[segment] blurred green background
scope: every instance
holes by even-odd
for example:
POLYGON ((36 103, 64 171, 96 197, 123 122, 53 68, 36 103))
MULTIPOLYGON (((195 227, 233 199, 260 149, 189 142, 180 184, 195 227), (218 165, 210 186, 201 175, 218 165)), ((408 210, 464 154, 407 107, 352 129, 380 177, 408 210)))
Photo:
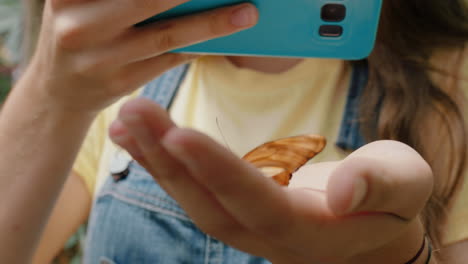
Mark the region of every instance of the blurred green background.
POLYGON ((21 37, 22 33, 21 10, 21 0, 0 0, 0 103, 2 102, 11 88, 12 84, 14 70, 21 60, 21 37))
POLYGON ((11 69, 7 68, 8 67, 3 67, 2 62, 0 62, 0 103, 2 102, 8 93, 11 87, 12 83, 11 69))

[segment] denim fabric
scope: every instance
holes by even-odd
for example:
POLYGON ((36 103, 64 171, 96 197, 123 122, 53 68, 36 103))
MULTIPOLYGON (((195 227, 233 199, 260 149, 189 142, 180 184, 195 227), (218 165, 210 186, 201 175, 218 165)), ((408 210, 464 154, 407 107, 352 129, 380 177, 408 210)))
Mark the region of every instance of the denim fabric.
POLYGON ((86 246, 84 263, 114 264, 143 264, 147 263, 166 264, 264 264, 271 263, 261 258, 252 256, 234 249, 200 231, 181 208, 177 204, 153 179, 142 167, 135 162, 131 162, 129 177, 115 183, 110 176, 97 198, 89 224, 89 231, 86 246))
POLYGON ((164 108, 169 109, 171 105, 177 91, 181 84, 184 79, 190 65, 186 64, 172 69, 164 74, 158 78, 147 84, 143 91, 142 96, 150 99, 156 102, 164 108))
MULTIPOLYGON (((84 263, 90 264, 99 263, 122 264, 145 263, 168 264, 265 264, 270 262, 261 258, 249 255, 232 248, 200 231, 180 207, 154 180, 145 170, 135 162, 131 162, 128 176, 115 182, 110 176, 99 194, 94 205, 89 224, 84 263)), ((336 144, 345 149, 354 149, 365 143, 359 132, 359 128, 357 107, 362 89, 365 85, 367 80, 367 67, 354 67, 352 79, 340 134, 336 144)), ((142 95, 149 98, 168 108, 189 66, 185 65, 168 72, 148 85, 142 95)))
POLYGON ((366 141, 363 136, 360 129, 359 106, 362 93, 368 81, 368 66, 366 61, 362 61, 353 63, 353 71, 347 97, 345 108, 338 138, 335 144, 342 149, 351 151, 359 148, 364 145, 366 141))

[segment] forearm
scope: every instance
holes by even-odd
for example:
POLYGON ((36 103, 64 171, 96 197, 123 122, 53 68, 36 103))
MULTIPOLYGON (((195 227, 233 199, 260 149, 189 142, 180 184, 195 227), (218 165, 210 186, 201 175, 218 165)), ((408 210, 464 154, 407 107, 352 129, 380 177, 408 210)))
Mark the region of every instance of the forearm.
POLYGON ((26 263, 30 257, 37 242, 43 227, 75 158, 78 149, 93 118, 92 114, 77 113, 60 111, 52 102, 45 93, 41 92, 41 84, 30 78, 26 77, 18 83, 4 107, 0 115, 0 145, 2 149, 0 153, 0 199, 2 203, 0 211, 0 257, 4 263, 26 263))
POLYGON ((92 201, 92 196, 82 178, 77 174, 72 172, 68 177, 56 202, 40 240, 39 244, 36 249, 33 259, 32 264, 38 264, 51 263, 59 251, 64 248, 67 241, 86 220, 88 218, 92 201))

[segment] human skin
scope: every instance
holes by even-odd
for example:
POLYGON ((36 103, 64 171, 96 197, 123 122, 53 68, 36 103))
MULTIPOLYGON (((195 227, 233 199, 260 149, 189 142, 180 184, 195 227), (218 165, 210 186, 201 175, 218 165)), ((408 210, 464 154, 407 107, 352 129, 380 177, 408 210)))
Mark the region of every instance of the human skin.
MULTIPOLYGON (((28 262, 85 134, 97 112, 169 68, 192 59, 191 55, 169 54, 165 51, 200 41, 232 33, 254 25, 257 13, 252 10, 242 15, 238 14, 238 6, 218 10, 141 29, 132 28, 133 24, 151 15, 163 11, 183 2, 144 1, 140 6, 128 1, 112 1, 56 0, 47 2, 44 23, 37 52, 30 65, 8 100, 0 117, 0 144, 5 150, 0 155, 0 175, 2 182, 0 193, 3 202, 0 212, 0 231, 3 235, 0 239, 0 257, 7 263, 24 263, 28 262), (114 20, 117 13, 120 19, 114 20)), ((409 183, 407 187, 427 186, 410 193, 420 198, 413 208, 374 207, 361 209, 394 209, 393 213, 406 220, 397 233, 401 235, 393 239, 386 237, 378 241, 382 246, 377 249, 363 248, 347 251, 341 257, 350 263, 365 259, 380 262, 397 252, 405 252, 401 257, 412 256, 419 246, 422 235, 421 225, 415 219, 430 190, 430 172, 414 175, 418 180, 409 183)), ((330 253, 323 256, 311 256, 306 254, 316 243, 310 243, 308 249, 301 246, 309 244, 309 237, 293 236, 307 229, 310 223, 304 222, 292 233, 290 249, 280 251, 281 246, 259 244, 253 239, 238 240, 230 234, 219 233, 215 230, 207 230, 229 243, 253 253, 258 252, 276 262, 293 263, 296 257, 291 257, 291 249, 303 252, 297 262, 309 261, 309 258, 329 258, 330 253)), ((182 148, 193 152, 219 153, 220 163, 225 165, 224 169, 243 172, 239 182, 243 188, 257 172, 231 156, 200 134, 174 129, 174 133, 163 134, 166 140, 178 140, 186 138, 189 145, 195 138, 207 143, 203 146, 196 145, 182 148)), ((265 222, 254 219, 242 209, 241 201, 229 199, 221 205, 237 218, 243 215, 241 228, 248 227, 268 237, 271 226, 262 227, 265 222), (232 212, 232 205, 238 209, 232 212)), ((282 200, 299 199, 301 195, 320 200, 313 193, 298 191, 287 193, 264 181, 257 183, 259 187, 271 192, 270 198, 279 201, 278 208, 266 207, 265 218, 271 209, 284 214, 282 200)), ((350 197, 331 196, 328 214, 340 215, 340 206, 347 207, 339 200, 348 201, 350 197)), ((197 179, 196 183, 211 184, 212 173, 196 171, 186 177, 208 177, 203 181, 197 179)), ((208 219, 193 217, 204 231, 219 212, 214 210, 208 219)), ((184 160, 167 160, 181 164, 172 168, 177 171, 181 168, 193 170, 184 160)), ((160 121, 170 125, 170 120, 162 119, 154 111, 150 114, 150 122, 160 121)), ((190 206, 175 192, 175 197, 191 213, 190 206)), ((409 195, 407 188, 401 194, 383 186, 391 195, 409 195)), ((214 194, 223 194, 210 185, 202 186, 214 194)), ((148 167, 158 155, 147 155, 148 167)), ((417 166, 424 167, 421 159, 415 157, 417 166)), ((223 225, 231 219, 224 219, 213 226, 223 225)), ((295 213, 308 211, 290 211, 289 217, 297 217, 295 213)), ((377 219, 382 218, 382 224, 388 215, 377 215, 377 219)), ((200 191, 195 184, 192 189, 196 195, 200 191)), ((307 208, 315 204, 296 203, 307 208)), ((211 200, 202 200, 210 209, 211 200)), ((168 150, 172 155, 177 154, 177 149, 168 150)), ((211 170, 206 161, 200 164, 211 170)), ((141 141, 143 136, 137 136, 133 139, 141 141)), ((141 124, 131 127, 135 129, 142 128, 141 124)), ((331 247, 324 252, 340 249, 331 247)), ((369 245, 377 241, 365 240, 369 245)), ((404 179, 413 178, 406 175, 402 174, 404 179)), ((360 164, 354 160, 348 164, 360 164)), ((149 107, 149 102, 142 105, 149 107)))
POLYGON ((171 67, 192 59, 191 55, 167 53, 167 51, 201 41, 233 33, 254 25, 257 19, 257 11, 251 4, 244 4, 228 7, 143 28, 134 28, 134 24, 150 16, 164 11, 184 2, 186 0, 166 1, 106 1, 55 0, 46 2, 42 28, 37 50, 29 66, 5 103, 0 116, 0 144, 3 150, 0 154, 0 177, 2 181, 0 192, 2 203, 0 211, 0 258, 7 263, 29 263, 44 226, 72 165, 82 141, 93 119, 99 111, 171 67))
MULTIPOLYGON (((255 255, 263 256, 275 263, 308 263, 316 261, 323 263, 404 263, 415 255, 422 243, 424 232, 417 215, 425 204, 432 190, 432 171, 420 155, 408 146, 396 141, 380 141, 369 144, 356 151, 340 162, 309 166, 302 174, 312 178, 316 174, 327 176, 328 186, 324 192, 313 191, 316 186, 307 182, 295 188, 283 188, 264 176, 250 164, 240 159, 208 137, 195 131, 176 127, 164 110, 155 103, 146 99, 140 98, 125 104, 110 131, 113 141, 127 149, 137 161, 145 167, 171 196, 175 198, 201 229, 211 235, 235 247, 255 255)), ((423 257, 415 263, 424 263, 423 257)))

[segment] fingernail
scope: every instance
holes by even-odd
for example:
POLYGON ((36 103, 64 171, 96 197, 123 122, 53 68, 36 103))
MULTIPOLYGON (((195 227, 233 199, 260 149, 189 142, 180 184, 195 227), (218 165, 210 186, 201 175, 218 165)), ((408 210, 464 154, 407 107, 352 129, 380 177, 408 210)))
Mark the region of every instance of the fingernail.
POLYGON ((111 140, 116 144, 127 151, 134 159, 142 159, 143 155, 138 147, 130 135, 127 134, 125 135, 111 136, 111 140))
POLYGON ((118 145, 124 148, 130 143, 131 139, 131 137, 126 127, 122 121, 118 119, 114 121, 113 121, 109 129, 109 136, 112 141, 113 142, 118 145))
POLYGON ((117 137, 124 136, 128 134, 127 132, 128 132, 125 126, 121 120, 117 119, 112 122, 110 127, 109 128, 109 134, 113 137, 117 137))
POLYGON ((348 210, 347 209, 348 213, 350 212, 354 212, 362 203, 367 193, 367 183, 365 179, 361 177, 357 177, 354 181, 353 190, 353 194, 351 204, 348 210))
POLYGON ((187 154, 184 149, 181 145, 177 143, 167 139, 167 137, 161 141, 161 145, 172 155, 178 158, 186 159, 187 158, 187 154))
POLYGON ((251 5, 247 5, 240 8, 234 11, 231 16, 231 22, 234 26, 241 27, 246 27, 254 24, 256 19, 257 13, 256 9, 252 6, 251 5))
POLYGON ((128 144, 129 139, 130 141, 130 136, 128 134, 120 135, 112 135, 111 133, 110 138, 115 144, 116 144, 122 147, 126 146, 124 145, 127 144, 128 144))
POLYGON ((151 134, 151 133, 145 122, 141 116, 135 115, 127 115, 120 118, 125 124, 131 135, 136 141, 141 143, 141 147, 145 148, 146 147, 151 147, 157 144, 157 140, 155 136, 151 134))
POLYGON ((196 166, 196 162, 194 162, 193 158, 190 154, 181 143, 179 140, 179 136, 174 132, 176 131, 171 129, 162 140, 161 143, 164 148, 174 157, 178 159, 190 167, 196 166))

